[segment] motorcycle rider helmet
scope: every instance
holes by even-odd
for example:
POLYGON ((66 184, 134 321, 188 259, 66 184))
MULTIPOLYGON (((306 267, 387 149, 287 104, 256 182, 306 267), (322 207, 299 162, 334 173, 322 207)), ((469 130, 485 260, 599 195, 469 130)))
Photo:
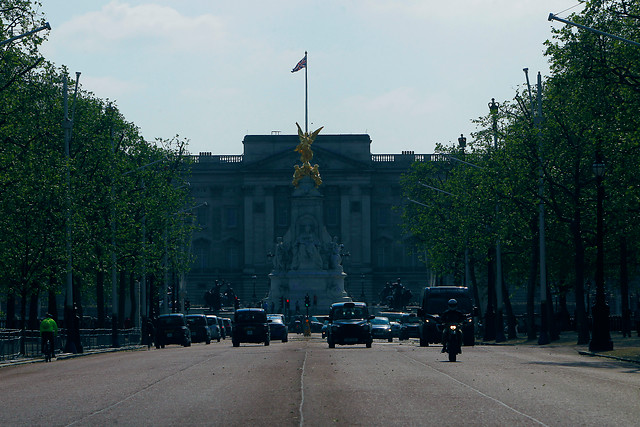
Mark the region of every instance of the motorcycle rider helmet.
POLYGON ((457 302, 455 298, 454 300, 453 298, 449 300, 448 303, 449 308, 452 310, 456 309, 457 305, 457 302))

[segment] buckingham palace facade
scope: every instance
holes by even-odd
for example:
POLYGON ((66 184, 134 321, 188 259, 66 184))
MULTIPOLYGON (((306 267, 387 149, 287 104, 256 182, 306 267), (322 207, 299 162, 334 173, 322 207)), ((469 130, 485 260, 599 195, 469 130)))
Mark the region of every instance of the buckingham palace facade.
MULTIPOLYGON (((243 155, 218 155, 203 153, 193 157, 191 176, 191 190, 196 204, 204 204, 197 209, 198 228, 193 234, 191 249, 194 261, 185 283, 185 296, 192 304, 203 305, 205 292, 213 287, 215 280, 223 280, 231 285, 242 303, 261 300, 269 291, 276 241, 285 234, 291 225, 294 164, 298 162, 298 155, 294 150, 298 142, 298 135, 248 135, 243 138, 243 155)), ((323 183, 316 188, 321 193, 323 222, 329 235, 336 236, 342 247, 342 266, 345 274, 344 289, 354 299, 378 304, 380 292, 386 283, 401 278, 402 284, 413 292, 416 301, 422 287, 427 285, 431 277, 420 254, 416 253, 411 237, 405 234, 401 225, 403 199, 400 178, 414 161, 430 161, 432 156, 405 152, 401 154, 371 154, 371 138, 365 134, 327 135, 319 134, 313 145, 313 163, 317 164, 323 183)))

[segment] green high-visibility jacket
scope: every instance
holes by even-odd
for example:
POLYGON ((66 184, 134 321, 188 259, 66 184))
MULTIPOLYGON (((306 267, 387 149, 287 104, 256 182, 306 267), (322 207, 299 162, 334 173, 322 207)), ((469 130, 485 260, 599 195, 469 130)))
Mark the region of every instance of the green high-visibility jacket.
POLYGON ((54 319, 50 318, 46 318, 44 319, 43 319, 40 325, 40 331, 41 333, 46 332, 52 332, 57 335, 58 328, 57 324, 54 319))

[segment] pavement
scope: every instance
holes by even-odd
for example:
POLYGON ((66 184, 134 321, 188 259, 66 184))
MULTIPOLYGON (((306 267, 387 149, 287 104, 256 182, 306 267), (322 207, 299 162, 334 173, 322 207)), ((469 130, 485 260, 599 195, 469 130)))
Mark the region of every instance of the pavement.
MULTIPOLYGON (((135 351, 145 349, 147 349, 147 346, 139 345, 135 345, 131 346, 124 346, 117 348, 103 348, 86 350, 82 353, 56 353, 53 361, 69 359, 96 354, 125 351, 135 351)), ((19 357, 12 359, 0 360, 0 368, 33 363, 45 363, 44 356, 38 357, 19 357)))
MULTIPOLYGON (((610 332, 611 339, 613 343, 613 351, 595 352, 589 351, 589 344, 577 345, 578 337, 577 332, 571 331, 563 331, 560 335, 559 339, 543 346, 550 348, 559 347, 567 347, 575 349, 580 355, 608 358, 640 364, 640 336, 637 330, 633 330, 630 337, 623 337, 620 332, 610 332)), ((480 345, 538 345, 537 340, 528 341, 522 333, 520 338, 497 343, 495 341, 483 342, 479 342, 480 345)))
MULTIPOLYGON (((637 331, 633 330, 630 337, 623 337, 620 332, 612 332, 610 333, 613 344, 613 350, 604 352, 591 352, 588 345, 577 345, 577 333, 572 331, 565 331, 560 334, 560 339, 545 345, 545 347, 550 348, 560 347, 567 348, 573 348, 578 353, 585 356, 600 357, 640 364, 640 337, 637 331)), ((124 351, 134 351, 146 349, 148 346, 138 345, 115 348, 106 348, 87 350, 82 353, 60 353, 56 354, 55 360, 63 360, 95 354, 124 351)), ((5 360, 0 360, 0 368, 31 363, 44 363, 44 357, 19 357, 15 359, 5 360)), ((538 345, 537 340, 533 341, 528 341, 522 334, 519 338, 502 342, 488 341, 477 342, 477 345, 538 345)))

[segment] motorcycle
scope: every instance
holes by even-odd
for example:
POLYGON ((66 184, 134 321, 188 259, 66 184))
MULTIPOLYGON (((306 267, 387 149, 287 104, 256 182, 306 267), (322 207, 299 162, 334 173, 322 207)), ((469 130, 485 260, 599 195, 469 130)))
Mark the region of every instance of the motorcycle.
POLYGON ((449 360, 451 362, 455 362, 457 355, 462 353, 461 349, 462 339, 462 325, 454 323, 449 324, 445 325, 447 332, 446 342, 447 346, 446 350, 448 354, 449 360))

